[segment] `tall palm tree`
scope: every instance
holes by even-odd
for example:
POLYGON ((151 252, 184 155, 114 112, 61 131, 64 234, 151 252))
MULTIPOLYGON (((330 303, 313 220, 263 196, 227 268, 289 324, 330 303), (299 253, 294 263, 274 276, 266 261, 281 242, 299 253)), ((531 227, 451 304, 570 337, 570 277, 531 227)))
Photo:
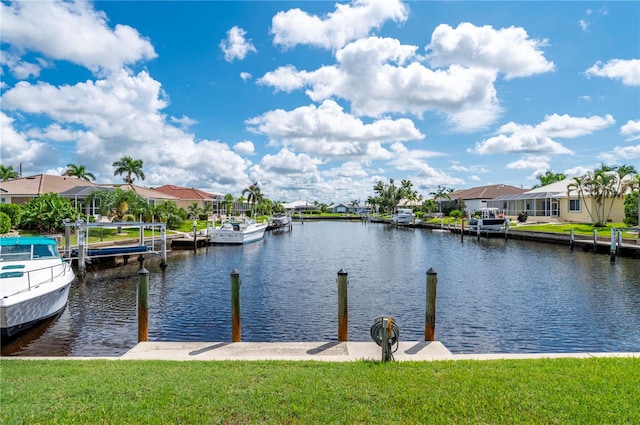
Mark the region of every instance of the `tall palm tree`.
POLYGON ((120 159, 111 165, 116 168, 113 175, 121 175, 126 174, 124 181, 129 184, 132 184, 134 180, 131 176, 136 176, 139 180, 144 180, 145 178, 144 172, 142 170, 143 164, 143 160, 135 160, 130 157, 126 156, 120 159))
POLYGON ((78 165, 69 163, 71 164, 67 164, 67 168, 63 175, 75 177, 82 180, 89 181, 95 181, 95 176, 91 173, 87 171, 85 165, 78 165))
POLYGON ((256 182, 242 191, 242 196, 247 195, 247 200, 251 206, 251 212, 252 218, 254 215, 254 204, 259 203, 263 200, 263 195, 260 190, 256 182))
POLYGON ((13 166, 8 166, 0 165, 0 180, 4 181, 18 178, 19 177, 19 173, 15 170, 14 171, 13 166))
POLYGON ((436 191, 430 193, 430 195, 432 195, 434 200, 438 200, 439 209, 439 213, 442 213, 442 199, 452 200, 450 194, 455 190, 452 188, 448 188, 438 185, 436 191))
POLYGON ((633 179, 628 178, 636 172, 634 167, 626 165, 618 166, 609 166, 602 164, 599 168, 580 177, 574 177, 567 187, 568 196, 574 190, 581 199, 588 214, 596 226, 605 226, 611 213, 615 199, 623 197, 626 192, 633 187, 633 179), (592 210, 585 200, 589 197, 593 199, 592 210))

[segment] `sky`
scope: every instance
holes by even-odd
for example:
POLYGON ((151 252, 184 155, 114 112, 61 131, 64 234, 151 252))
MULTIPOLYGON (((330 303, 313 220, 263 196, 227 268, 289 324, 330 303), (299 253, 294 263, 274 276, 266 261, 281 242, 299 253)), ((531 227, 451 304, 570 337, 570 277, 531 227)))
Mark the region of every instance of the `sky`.
POLYGON ((348 2, 318 1, 188 1, 9 2, 0 1, 0 163, 24 174, 64 174, 67 164, 84 165, 99 183, 122 183, 122 176, 115 176, 113 163, 126 155, 143 161, 144 180, 135 182, 148 188, 171 184, 239 197, 243 189, 257 182, 263 195, 274 201, 366 202, 377 182, 410 180, 418 193, 426 198, 440 186, 456 189, 498 184, 529 188, 547 171, 578 177, 602 164, 640 166, 640 1, 542 1, 532 2, 359 0, 348 2))

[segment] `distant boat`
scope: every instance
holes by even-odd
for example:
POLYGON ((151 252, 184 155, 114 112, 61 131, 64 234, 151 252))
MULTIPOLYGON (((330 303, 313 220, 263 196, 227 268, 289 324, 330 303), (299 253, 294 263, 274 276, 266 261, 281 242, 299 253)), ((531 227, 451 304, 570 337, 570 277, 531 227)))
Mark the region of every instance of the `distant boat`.
POLYGON ((411 208, 398 208, 395 213, 391 215, 391 223, 398 225, 403 225, 410 224, 414 221, 415 215, 411 208))
POLYGON ((506 223, 508 223, 508 219, 504 216, 500 214, 498 208, 482 208, 479 210, 481 214, 479 218, 470 217, 468 228, 473 231, 482 230, 486 230, 497 231, 502 230, 506 223))
POLYGON ((2 336, 8 337, 30 328, 40 322, 61 312, 67 305, 69 290, 75 276, 70 264, 60 257, 55 240, 44 237, 9 237, 0 239, 0 324, 2 336))
POLYGON ((291 218, 287 215, 281 213, 274 215, 271 219, 271 223, 270 227, 272 230, 283 229, 289 227, 292 223, 291 218))
POLYGON ((268 223, 257 223, 253 220, 243 217, 233 217, 223 221, 219 227, 212 229, 210 242, 214 244, 245 244, 258 241, 263 239, 268 223))

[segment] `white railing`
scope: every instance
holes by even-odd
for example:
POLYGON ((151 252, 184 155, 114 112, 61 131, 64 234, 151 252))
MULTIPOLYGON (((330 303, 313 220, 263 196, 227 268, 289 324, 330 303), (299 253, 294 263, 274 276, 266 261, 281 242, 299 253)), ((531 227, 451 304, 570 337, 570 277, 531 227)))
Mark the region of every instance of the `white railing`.
MULTIPOLYGON (((50 266, 37 269, 28 270, 24 270, 17 268, 3 269, 0 275, 0 279, 19 279, 24 282, 26 280, 26 287, 20 287, 14 292, 1 294, 4 298, 33 290, 46 282, 53 282, 57 277, 65 276, 72 271, 70 263, 64 262, 50 266)), ((3 282, 5 287, 8 284, 3 282)))

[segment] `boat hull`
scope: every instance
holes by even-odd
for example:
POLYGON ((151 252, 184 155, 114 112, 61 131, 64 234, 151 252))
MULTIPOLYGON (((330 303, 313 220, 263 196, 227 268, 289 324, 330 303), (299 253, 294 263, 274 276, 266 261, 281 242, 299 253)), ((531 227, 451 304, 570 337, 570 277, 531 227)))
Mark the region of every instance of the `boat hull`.
POLYGON ((263 239, 268 224, 260 224, 258 225, 241 230, 236 230, 225 228, 215 229, 212 233, 210 242, 214 244, 246 244, 259 241, 263 239))
POLYGON ((503 230, 506 220, 505 218, 491 218, 489 219, 480 219, 469 223, 469 228, 476 231, 479 226, 481 230, 490 231, 499 231, 503 230))
POLYGON ((398 211, 391 216, 391 223, 398 225, 407 225, 413 223, 415 216, 412 210, 408 209, 398 209, 398 211))
POLYGON ((0 300, 0 331, 3 337, 9 337, 26 330, 49 318, 58 314, 66 307, 70 288, 75 276, 69 264, 62 264, 67 270, 53 281, 44 282, 29 290, 5 297, 0 300))

